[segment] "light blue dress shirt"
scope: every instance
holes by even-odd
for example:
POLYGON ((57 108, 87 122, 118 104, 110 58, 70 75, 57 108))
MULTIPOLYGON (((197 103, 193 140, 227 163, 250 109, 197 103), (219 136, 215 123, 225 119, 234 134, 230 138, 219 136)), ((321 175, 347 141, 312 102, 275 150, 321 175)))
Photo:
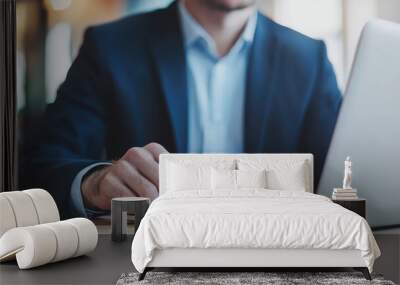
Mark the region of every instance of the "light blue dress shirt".
POLYGON ((247 69, 251 45, 254 37, 257 19, 257 11, 251 16, 242 33, 230 51, 224 57, 219 57, 216 48, 215 42, 199 23, 190 15, 181 0, 179 4, 179 13, 181 22, 187 67, 188 99, 188 152, 197 153, 239 153, 243 151, 244 143, 244 107, 247 69))
MULTIPOLYGON (((187 66, 188 100, 188 152, 195 153, 239 153, 243 151, 244 143, 244 107, 247 69, 251 45, 253 41, 257 20, 257 11, 251 16, 242 33, 230 51, 223 57, 218 56, 215 43, 211 37, 202 27, 188 12, 180 0, 179 7, 179 16, 181 21, 187 66)), ((110 163, 98 163, 89 166, 80 171, 71 185, 71 206, 82 216, 93 216, 105 213, 85 209, 81 192, 81 184, 84 177, 88 172, 100 167, 110 165, 110 163)))

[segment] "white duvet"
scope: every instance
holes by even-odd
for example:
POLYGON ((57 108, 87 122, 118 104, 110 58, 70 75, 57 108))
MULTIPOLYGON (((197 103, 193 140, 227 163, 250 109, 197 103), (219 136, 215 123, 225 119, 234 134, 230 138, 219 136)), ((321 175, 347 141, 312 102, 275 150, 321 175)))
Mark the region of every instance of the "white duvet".
POLYGON ((132 261, 136 269, 141 273, 152 258, 155 249, 176 248, 225 248, 322 249, 359 249, 367 267, 372 271, 374 260, 379 257, 380 252, 369 226, 365 219, 354 213, 339 206, 323 196, 297 191, 284 191, 253 189, 236 191, 220 191, 216 193, 189 191, 167 193, 154 200, 140 225, 134 238, 132 246, 132 261))

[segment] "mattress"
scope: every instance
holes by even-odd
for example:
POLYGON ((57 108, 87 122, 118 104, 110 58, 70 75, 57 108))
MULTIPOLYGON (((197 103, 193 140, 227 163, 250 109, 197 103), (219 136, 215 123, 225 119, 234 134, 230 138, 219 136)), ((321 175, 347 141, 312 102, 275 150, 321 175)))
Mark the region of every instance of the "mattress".
POLYGON ((200 192, 195 190, 165 193, 154 201, 143 219, 137 231, 132 244, 132 261, 136 269, 141 273, 152 260, 156 250, 179 248, 180 249, 220 249, 224 248, 239 249, 321 249, 344 250, 359 250, 366 266, 372 271, 374 260, 379 256, 380 252, 369 226, 364 218, 334 203, 326 197, 305 192, 256 189, 243 189, 239 191, 231 191, 227 190, 210 193, 200 192))

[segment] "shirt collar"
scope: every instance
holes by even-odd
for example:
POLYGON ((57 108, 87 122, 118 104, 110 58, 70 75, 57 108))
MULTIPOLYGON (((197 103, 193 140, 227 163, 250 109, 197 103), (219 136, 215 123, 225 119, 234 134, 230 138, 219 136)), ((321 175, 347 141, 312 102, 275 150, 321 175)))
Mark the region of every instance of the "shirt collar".
MULTIPOLYGON (((179 15, 180 17, 185 47, 188 47, 192 44, 197 40, 201 38, 205 40, 208 44, 214 45, 214 41, 204 28, 197 22, 187 10, 182 0, 178 4, 179 15)), ((236 42, 243 41, 249 43, 253 42, 257 21, 257 12, 255 11, 248 21, 244 30, 239 38, 236 42)))

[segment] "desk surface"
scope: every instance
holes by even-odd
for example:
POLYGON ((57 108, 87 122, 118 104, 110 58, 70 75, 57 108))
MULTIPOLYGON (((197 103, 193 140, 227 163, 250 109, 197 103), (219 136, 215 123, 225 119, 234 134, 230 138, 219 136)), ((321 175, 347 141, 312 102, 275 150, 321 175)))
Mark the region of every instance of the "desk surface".
POLYGON ((4 285, 13 284, 11 285, 22 284, 115 284, 122 273, 134 271, 130 256, 131 243, 132 237, 121 243, 116 243, 111 241, 111 236, 107 235, 99 235, 99 240, 96 250, 91 253, 87 256, 84 256, 27 270, 19 270, 15 261, 0 264, 0 284, 4 285))

